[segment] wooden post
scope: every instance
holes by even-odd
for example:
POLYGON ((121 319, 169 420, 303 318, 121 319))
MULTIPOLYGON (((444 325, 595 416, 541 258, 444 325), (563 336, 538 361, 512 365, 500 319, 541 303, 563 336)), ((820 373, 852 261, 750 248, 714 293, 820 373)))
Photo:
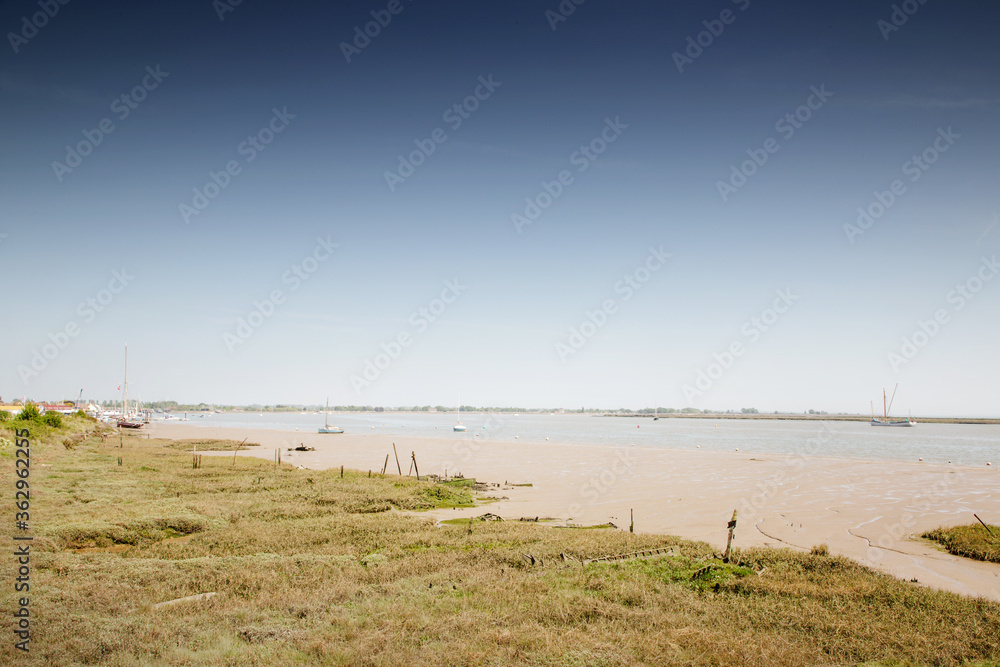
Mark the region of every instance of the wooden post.
POLYGON ((630 533, 634 533, 634 510, 630 508, 630 533))
POLYGON ((368 478, 371 478, 372 470, 371 472, 371 468, 368 472, 368 478))
POLYGON ((409 468, 408 467, 408 472, 407 476, 410 476, 411 472, 412 474, 413 466, 413 461, 411 456, 411 464, 409 468))
POLYGON ((974 513, 974 517, 983 525, 991 536, 993 536, 993 535, 992 531, 987 524, 980 519, 977 514, 974 513))
POLYGON ((344 475, 344 467, 342 464, 340 467, 340 478, 343 479, 344 475))
POLYGON ((399 462, 398 457, 398 453, 396 449, 395 443, 391 443, 393 444, 393 449, 397 465, 399 476, 402 476, 400 463, 399 462))
POLYGON ((247 438, 246 438, 239 444, 234 452, 234 456, 232 465, 234 466, 236 461, 236 456, 241 446, 246 442, 247 438))
POLYGON ((381 474, 384 475, 386 471, 389 458, 389 454, 387 454, 386 457, 384 465, 381 474))
POLYGON ((726 562, 730 561, 731 547, 734 535, 734 531, 737 524, 737 510, 734 510, 732 517, 728 524, 728 537, 726 550, 723 559, 726 562))
POLYGON ((417 480, 419 481, 419 471, 416 460, 415 456, 415 452, 411 452, 412 461, 414 469, 416 473, 417 480))

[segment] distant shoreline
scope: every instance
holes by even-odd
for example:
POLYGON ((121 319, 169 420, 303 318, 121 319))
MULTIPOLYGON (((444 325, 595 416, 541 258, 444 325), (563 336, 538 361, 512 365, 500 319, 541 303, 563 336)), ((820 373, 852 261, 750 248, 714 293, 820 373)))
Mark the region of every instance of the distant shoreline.
MULTIPOLYGON (((765 414, 727 413, 662 413, 654 416, 659 419, 677 418, 708 419, 737 419, 760 420, 789 421, 835 421, 868 422, 872 418, 861 415, 801 414, 765 414)), ((989 425, 1000 425, 1000 419, 996 418, 929 417, 912 418, 918 425, 922 423, 989 425)), ((653 414, 639 413, 604 413, 599 416, 609 417, 654 418, 653 414)))
MULTIPOLYGON (((645 419, 683 419, 805 421, 870 422, 871 416, 856 414, 744 413, 661 412, 657 414, 644 412, 589 411, 582 413, 578 411, 495 409, 464 409, 462 415, 481 414, 516 415, 574 415, 604 417, 645 419)), ((1000 425, 1000 418, 972 417, 917 417, 910 417, 918 424, 1000 425)), ((307 406, 276 409, 266 406, 256 409, 219 409, 218 414, 231 415, 257 413, 280 414, 295 414, 305 412, 312 414, 323 414, 323 407, 307 406)), ((456 414, 452 411, 422 411, 389 409, 379 410, 339 410, 331 408, 330 415, 397 414, 456 414)), ((174 408, 163 411, 169 414, 192 413, 215 413, 216 410, 181 409, 174 408)))

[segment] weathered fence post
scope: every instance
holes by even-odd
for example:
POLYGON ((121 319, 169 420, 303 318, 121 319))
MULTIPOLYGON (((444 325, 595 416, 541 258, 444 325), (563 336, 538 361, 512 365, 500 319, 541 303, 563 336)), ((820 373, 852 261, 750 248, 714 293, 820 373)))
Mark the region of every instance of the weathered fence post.
POLYGON ((728 537, 726 550, 723 559, 726 563, 730 560, 731 548, 734 535, 734 531, 737 524, 737 510, 734 510, 732 517, 728 524, 728 537))

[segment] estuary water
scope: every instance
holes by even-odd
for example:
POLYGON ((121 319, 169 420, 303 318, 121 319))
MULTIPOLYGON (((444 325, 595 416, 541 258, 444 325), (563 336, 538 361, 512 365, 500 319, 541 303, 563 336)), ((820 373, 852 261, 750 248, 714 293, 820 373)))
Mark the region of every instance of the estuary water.
MULTIPOLYGON (((716 451, 769 454, 820 456, 841 458, 932 462, 971 466, 1000 465, 1000 425, 919 424, 914 428, 871 427, 867 422, 662 418, 656 421, 649 418, 604 417, 573 414, 462 413, 461 419, 468 429, 465 433, 454 433, 455 413, 330 413, 330 423, 339 425, 348 434, 373 434, 495 441, 546 442, 563 445, 602 445, 716 451)), ((207 414, 189 413, 189 425, 314 432, 325 422, 323 413, 244 413, 207 414)))

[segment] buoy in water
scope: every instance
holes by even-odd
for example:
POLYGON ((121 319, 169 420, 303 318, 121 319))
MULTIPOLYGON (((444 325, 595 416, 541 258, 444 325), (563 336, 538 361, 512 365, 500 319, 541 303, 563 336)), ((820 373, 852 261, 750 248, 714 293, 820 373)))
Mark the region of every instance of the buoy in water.
POLYGON ((919 460, 918 461, 922 462, 923 460, 923 458, 921 457, 917 459, 919 460))

